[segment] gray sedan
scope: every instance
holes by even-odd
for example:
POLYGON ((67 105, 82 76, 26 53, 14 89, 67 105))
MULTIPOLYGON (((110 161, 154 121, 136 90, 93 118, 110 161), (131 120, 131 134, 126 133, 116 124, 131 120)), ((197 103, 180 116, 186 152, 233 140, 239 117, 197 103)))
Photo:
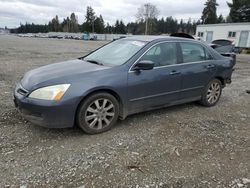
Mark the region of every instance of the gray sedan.
POLYGON ((71 127, 76 124, 87 133, 92 134, 100 133, 109 130, 116 122, 118 118, 125 119, 128 115, 136 113, 178 104, 194 101, 199 101, 202 105, 210 107, 215 105, 220 98, 223 87, 230 83, 234 64, 231 58, 224 57, 205 44, 189 39, 170 37, 153 37, 144 36, 140 37, 130 37, 114 41, 79 59, 49 65, 32 70, 26 73, 17 85, 14 94, 14 101, 16 106, 24 117, 35 124, 51 128, 60 128, 71 127))

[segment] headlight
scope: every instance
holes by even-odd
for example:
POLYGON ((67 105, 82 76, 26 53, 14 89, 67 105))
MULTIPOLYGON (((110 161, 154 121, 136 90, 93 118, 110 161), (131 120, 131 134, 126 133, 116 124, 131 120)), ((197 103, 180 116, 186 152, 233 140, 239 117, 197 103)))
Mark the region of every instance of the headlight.
POLYGON ((52 100, 59 101, 68 89, 70 86, 70 84, 62 84, 60 85, 56 85, 40 88, 32 92, 29 96, 29 98, 41 99, 46 100, 52 100))

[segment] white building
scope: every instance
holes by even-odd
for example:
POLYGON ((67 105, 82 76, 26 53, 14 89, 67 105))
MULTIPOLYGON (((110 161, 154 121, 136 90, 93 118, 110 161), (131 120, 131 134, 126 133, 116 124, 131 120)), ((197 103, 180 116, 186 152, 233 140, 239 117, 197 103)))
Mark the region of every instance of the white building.
POLYGON ((221 39, 225 39, 233 41, 236 47, 245 47, 250 48, 250 22, 245 22, 247 23, 232 23, 214 24, 210 24, 198 25, 197 28, 196 33, 196 37, 199 37, 200 39, 205 41, 209 43, 213 41, 214 40, 221 39))

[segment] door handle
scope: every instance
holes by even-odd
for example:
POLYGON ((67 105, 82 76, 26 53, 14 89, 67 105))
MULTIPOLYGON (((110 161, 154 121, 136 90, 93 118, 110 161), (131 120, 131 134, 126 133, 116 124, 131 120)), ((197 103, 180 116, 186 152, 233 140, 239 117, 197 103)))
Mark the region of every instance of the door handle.
POLYGON ((210 64, 205 67, 208 69, 215 68, 215 65, 214 64, 210 64))
POLYGON ((170 75, 177 75, 182 73, 179 71, 174 70, 170 72, 170 75))

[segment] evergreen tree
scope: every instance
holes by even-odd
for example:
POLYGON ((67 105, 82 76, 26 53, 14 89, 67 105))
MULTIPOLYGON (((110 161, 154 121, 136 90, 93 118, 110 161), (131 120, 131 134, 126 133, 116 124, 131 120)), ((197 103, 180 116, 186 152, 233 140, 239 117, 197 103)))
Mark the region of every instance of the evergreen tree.
POLYGON ((102 17, 102 15, 98 16, 100 17, 96 17, 94 24, 96 34, 97 33, 104 33, 104 27, 105 29, 104 21, 102 17))
POLYGON ((183 33, 185 32, 184 26, 185 27, 183 19, 181 19, 179 27, 178 32, 183 33))
POLYGON ((118 34, 120 29, 119 20, 116 20, 114 28, 114 32, 117 34, 118 34))
POLYGON ((70 25, 69 32, 79 32, 78 21, 74 13, 72 13, 70 17, 70 25))
POLYGON ((116 34, 126 34, 126 27, 123 21, 122 20, 118 21, 120 20, 116 20, 115 27, 114 25, 114 30, 116 34))
POLYGON ((159 20, 158 19, 157 26, 157 32, 160 34, 165 33, 165 21, 163 17, 159 20))
POLYGON ((104 33, 108 33, 109 34, 113 33, 113 27, 111 26, 110 25, 108 22, 104 30, 104 33))
POLYGON ((194 33, 193 30, 191 18, 190 17, 186 25, 186 30, 184 31, 188 34, 192 35, 194 33))
POLYGON ((88 6, 87 9, 85 19, 86 23, 85 21, 85 29, 87 32, 91 32, 93 33, 95 32, 94 27, 94 22, 96 18, 95 13, 92 7, 90 6, 88 6))
POLYGON ((227 2, 228 5, 230 9, 230 15, 229 13, 230 18, 228 18, 228 21, 237 22, 250 22, 250 0, 232 0, 232 3, 227 2))
POLYGON ((126 34, 126 27, 123 21, 121 19, 119 24, 120 26, 120 32, 118 33, 122 34, 126 34))
POLYGON ((226 22, 223 16, 222 15, 221 13, 217 20, 217 23, 225 23, 226 22))
POLYGON ((49 25, 49 30, 53 32, 59 32, 60 30, 60 25, 59 20, 57 14, 56 17, 51 20, 48 25, 49 25))
POLYGON ((100 33, 103 33, 105 28, 105 23, 103 18, 101 14, 99 17, 100 21, 100 33))
POLYGON ((33 24, 26 23, 24 26, 21 22, 20 25, 17 29, 11 29, 11 33, 40 33, 38 32, 43 33, 45 33, 49 31, 48 29, 48 25, 44 24, 46 25, 40 25, 32 23, 33 24))
POLYGON ((205 4, 204 3, 205 7, 203 10, 201 19, 203 24, 213 24, 217 23, 217 8, 218 4, 217 4, 216 0, 207 0, 205 4))
POLYGON ((70 32, 70 20, 68 16, 67 18, 63 20, 62 25, 62 31, 65 32, 70 32))
MULTIPOLYGON (((178 32, 178 29, 181 27, 185 27, 183 26, 178 25, 178 21, 171 16, 169 17, 167 17, 165 23, 166 21, 165 25, 166 29, 166 33, 167 33, 169 34, 178 32)), ((182 30, 184 30, 183 28, 182 30)))

